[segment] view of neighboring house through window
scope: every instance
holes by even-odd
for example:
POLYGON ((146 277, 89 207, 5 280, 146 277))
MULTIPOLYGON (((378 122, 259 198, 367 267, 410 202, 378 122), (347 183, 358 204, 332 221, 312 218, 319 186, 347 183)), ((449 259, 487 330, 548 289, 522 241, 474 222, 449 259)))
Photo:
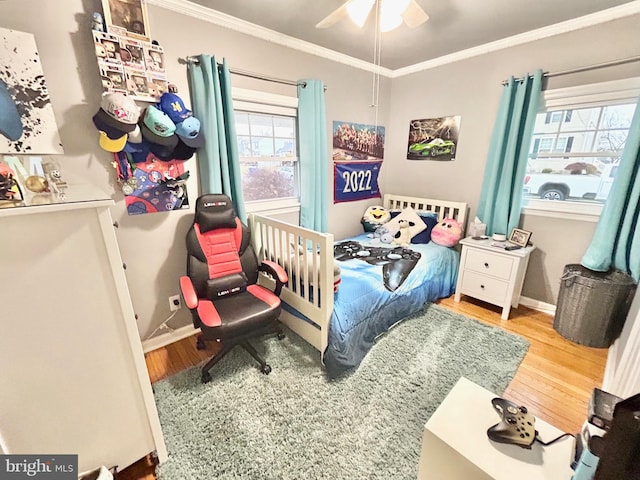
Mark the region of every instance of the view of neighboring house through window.
MULTIPOLYGON (((298 193, 297 120, 297 108, 285 105, 276 105, 256 102, 238 101, 234 100, 234 110, 238 149, 240 160, 242 185, 244 198, 248 211, 264 210, 273 208, 294 207, 299 205, 298 193)), ((270 99, 271 104, 275 101, 270 99)))
POLYGON ((295 117, 249 112, 235 111, 237 140, 241 166, 244 198, 246 202, 291 197, 296 197, 296 165, 297 167, 295 117))
MULTIPOLYGON (((566 207, 579 204, 587 210, 590 205, 598 208, 591 210, 593 214, 598 214, 610 191, 627 138, 637 102, 637 88, 609 95, 600 91, 589 92, 582 87, 578 99, 550 93, 551 100, 545 99, 543 110, 537 115, 529 153, 524 185, 525 207, 561 211, 566 207)), ((564 91, 575 92, 575 87, 564 91)))

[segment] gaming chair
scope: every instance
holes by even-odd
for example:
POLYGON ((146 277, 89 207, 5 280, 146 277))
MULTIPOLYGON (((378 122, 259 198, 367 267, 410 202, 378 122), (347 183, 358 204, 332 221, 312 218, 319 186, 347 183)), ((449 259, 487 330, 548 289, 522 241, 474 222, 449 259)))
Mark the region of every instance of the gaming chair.
POLYGON ((197 198, 193 225, 185 236, 188 255, 187 266, 187 275, 180 278, 180 285, 184 303, 191 310, 194 326, 202 331, 197 340, 197 349, 205 349, 205 341, 220 341, 223 348, 202 367, 201 377, 203 384, 211 380, 209 370, 235 346, 240 345, 259 363, 263 374, 270 374, 271 368, 248 342, 249 338, 277 332, 279 339, 284 338, 278 319, 281 309, 279 294, 283 285, 288 281, 286 272, 274 262, 264 261, 259 265, 251 243, 250 231, 236 215, 232 202, 228 196, 220 194, 207 194, 197 198), (257 284, 260 271, 265 272, 276 281, 274 292, 257 284))

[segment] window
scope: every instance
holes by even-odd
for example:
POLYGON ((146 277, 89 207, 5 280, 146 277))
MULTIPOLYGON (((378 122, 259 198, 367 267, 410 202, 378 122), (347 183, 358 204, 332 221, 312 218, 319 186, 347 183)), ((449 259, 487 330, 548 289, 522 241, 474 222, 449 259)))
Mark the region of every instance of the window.
POLYGON ((238 89, 233 89, 234 108, 237 143, 240 160, 242 188, 247 211, 277 211, 281 212, 285 209, 299 210, 297 139, 297 98, 238 89))
POLYGON ((541 111, 536 117, 524 183, 524 213, 532 214, 565 213, 572 217, 597 219, 611 188, 626 141, 640 91, 640 78, 594 85, 554 90, 545 92, 541 111))

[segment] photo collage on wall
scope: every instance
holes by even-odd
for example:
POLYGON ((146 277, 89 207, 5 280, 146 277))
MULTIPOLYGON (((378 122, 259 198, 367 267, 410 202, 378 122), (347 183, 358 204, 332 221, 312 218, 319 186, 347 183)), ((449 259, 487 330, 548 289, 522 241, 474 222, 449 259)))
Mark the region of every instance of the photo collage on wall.
POLYGON ((378 176, 381 168, 384 155, 385 127, 384 126, 359 124, 350 122, 333 121, 332 140, 333 149, 332 156, 334 163, 334 203, 356 201, 371 198, 376 198, 381 196, 378 184, 378 176))
POLYGON ((140 0, 103 0, 104 20, 95 13, 92 31, 96 55, 104 92, 118 92, 133 96, 136 101, 157 102, 160 96, 168 91, 168 80, 166 74, 163 48, 159 45, 152 43, 149 32, 145 3, 140 0))

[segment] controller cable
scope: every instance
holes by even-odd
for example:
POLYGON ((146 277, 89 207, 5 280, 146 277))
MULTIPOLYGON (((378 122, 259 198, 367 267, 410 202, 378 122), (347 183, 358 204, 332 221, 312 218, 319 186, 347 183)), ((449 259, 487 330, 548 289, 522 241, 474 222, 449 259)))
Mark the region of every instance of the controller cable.
POLYGON ((534 439, 534 440, 538 442, 544 446, 548 446, 564 438, 565 437, 574 437, 575 439, 575 435, 570 433, 565 433, 548 442, 545 442, 540 439, 538 435, 539 431, 536 431, 536 435, 534 439))

